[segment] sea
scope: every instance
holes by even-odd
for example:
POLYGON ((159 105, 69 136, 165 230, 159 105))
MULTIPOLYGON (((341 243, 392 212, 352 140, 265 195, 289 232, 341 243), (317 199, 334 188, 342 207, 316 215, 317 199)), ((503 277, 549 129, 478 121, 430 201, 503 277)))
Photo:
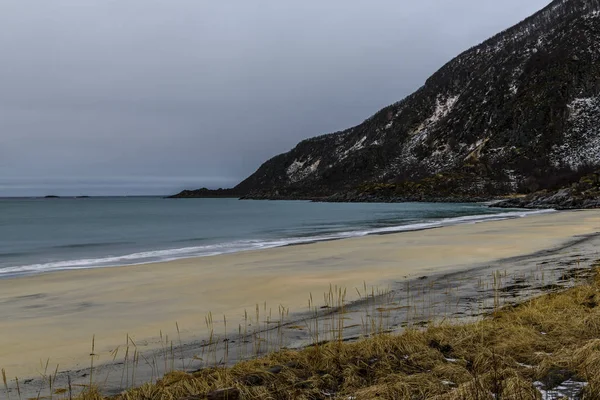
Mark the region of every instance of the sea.
POLYGON ((549 210, 538 211, 494 209, 485 204, 413 203, 380 204, 370 203, 323 203, 303 201, 259 201, 228 199, 167 199, 159 197, 23 199, 0 199, 0 279, 55 271, 141 264, 195 257, 203 257, 313 242, 388 233, 435 228, 443 226, 524 217, 549 210))

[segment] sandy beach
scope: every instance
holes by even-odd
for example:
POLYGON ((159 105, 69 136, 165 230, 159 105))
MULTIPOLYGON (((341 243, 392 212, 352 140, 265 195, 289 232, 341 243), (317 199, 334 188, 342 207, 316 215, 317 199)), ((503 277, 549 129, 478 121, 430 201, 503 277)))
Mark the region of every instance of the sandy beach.
POLYGON ((348 288, 348 301, 357 298, 354 288, 365 284, 381 287, 426 275, 465 270, 498 260, 521 256, 559 247, 579 236, 600 232, 600 211, 580 211, 536 215, 517 219, 460 225, 421 231, 356 238, 209 257, 135 266, 66 271, 0 281, 0 367, 6 369, 8 377, 38 377, 49 358, 49 368, 62 370, 83 368, 89 365, 92 336, 96 336, 96 363, 111 361, 110 351, 125 343, 128 333, 139 346, 156 346, 160 332, 174 339, 178 336, 175 323, 180 327, 182 343, 206 335, 205 317, 210 311, 216 321, 222 321, 224 314, 235 331, 246 310, 253 311, 257 304, 276 310, 281 304, 293 313, 306 311, 310 293, 318 300, 333 285, 348 288))

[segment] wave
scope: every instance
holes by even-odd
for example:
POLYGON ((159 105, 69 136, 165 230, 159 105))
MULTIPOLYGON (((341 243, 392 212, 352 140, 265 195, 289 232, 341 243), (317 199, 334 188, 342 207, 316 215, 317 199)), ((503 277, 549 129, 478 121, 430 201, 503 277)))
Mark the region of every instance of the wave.
POLYGON ((140 252, 119 256, 60 261, 0 268, 0 278, 41 273, 53 271, 82 269, 163 262, 186 258, 202 257, 287 246, 379 234, 384 234, 431 229, 446 226, 464 224, 473 224, 483 222, 520 218, 532 215, 555 212, 555 210, 537 210, 533 211, 520 211, 446 218, 403 225, 340 232, 311 236, 282 238, 278 239, 262 239, 240 240, 231 242, 198 246, 140 252))
POLYGON ((210 239, 206 237, 198 237, 196 238, 192 238, 176 240, 175 240, 170 243, 196 243, 208 240, 210 239))

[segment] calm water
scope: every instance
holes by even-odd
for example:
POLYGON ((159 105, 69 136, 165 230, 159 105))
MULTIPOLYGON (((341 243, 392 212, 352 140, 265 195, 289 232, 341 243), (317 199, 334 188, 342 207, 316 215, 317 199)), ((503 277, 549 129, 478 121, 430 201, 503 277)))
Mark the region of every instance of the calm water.
POLYGON ((522 211, 500 211, 476 204, 440 204, 418 203, 392 204, 353 204, 268 201, 241 201, 233 199, 97 198, 82 199, 0 199, 0 278, 57 270, 86 268, 144 263, 189 257, 213 255, 313 241, 366 235, 376 233, 410 230, 460 223, 471 223, 488 219, 516 218, 530 213, 522 211))

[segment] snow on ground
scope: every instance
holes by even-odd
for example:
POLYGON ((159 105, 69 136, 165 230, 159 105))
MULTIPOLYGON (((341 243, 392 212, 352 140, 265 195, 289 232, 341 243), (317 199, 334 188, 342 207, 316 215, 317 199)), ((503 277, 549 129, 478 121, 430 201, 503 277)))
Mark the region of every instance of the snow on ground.
MULTIPOLYGON (((459 97, 458 95, 447 95, 439 94, 436 99, 436 104, 432 114, 419 125, 416 129, 409 133, 409 137, 404 146, 400 155, 393 161, 388 169, 390 171, 397 171, 404 170, 407 165, 413 165, 420 162, 417 156, 418 149, 422 146, 426 145, 429 134, 432 127, 447 116, 455 106, 459 97)), ((425 167, 432 171, 440 170, 454 163, 455 159, 455 153, 451 151, 445 143, 436 143, 432 144, 436 148, 427 159, 425 167)))
POLYGON ((335 153, 337 158, 338 158, 338 162, 343 160, 347 158, 351 153, 358 151, 366 147, 365 141, 366 143, 367 137, 368 136, 364 136, 356 142, 350 147, 346 149, 345 150, 344 145, 342 145, 337 148, 335 153))
POLYGON ((287 175, 290 176, 296 174, 297 171, 303 168, 305 161, 301 162, 297 160, 295 160, 287 169, 287 175))
POLYGON ((449 96, 443 101, 441 96, 438 96, 436 100, 436 108, 433 114, 429 119, 425 121, 425 126, 433 124, 437 122, 449 114, 458 99, 459 96, 449 96))
POLYGON ((510 183, 510 186, 513 191, 517 191, 518 187, 518 183, 520 179, 519 179, 514 170, 510 170, 509 169, 505 170, 505 174, 506 173, 510 183))
POLYGON ((358 141, 350 148, 345 152, 346 155, 353 152, 357 151, 365 147, 365 145, 364 144, 367 138, 367 136, 364 136, 358 141))
POLYGON ((563 399, 572 400, 579 399, 580 395, 583 390, 588 384, 587 382, 580 382, 569 379, 556 387, 548 390, 545 389, 545 385, 541 382, 534 382, 534 385, 539 392, 540 392, 542 396, 542 400, 554 400, 563 399))
POLYGON ((295 160, 286 170, 289 180, 293 183, 300 181, 304 179, 310 175, 316 172, 321 162, 321 158, 312 163, 307 165, 311 160, 310 156, 307 160, 301 161, 295 160))
POLYGON ((563 142, 560 146, 556 146, 551 154, 551 158, 556 166, 567 165, 572 169, 576 169, 581 166, 592 163, 596 163, 600 158, 600 127, 597 123, 600 118, 600 97, 590 97, 586 98, 578 98, 572 101, 569 105, 569 119, 570 127, 565 133, 563 142))

